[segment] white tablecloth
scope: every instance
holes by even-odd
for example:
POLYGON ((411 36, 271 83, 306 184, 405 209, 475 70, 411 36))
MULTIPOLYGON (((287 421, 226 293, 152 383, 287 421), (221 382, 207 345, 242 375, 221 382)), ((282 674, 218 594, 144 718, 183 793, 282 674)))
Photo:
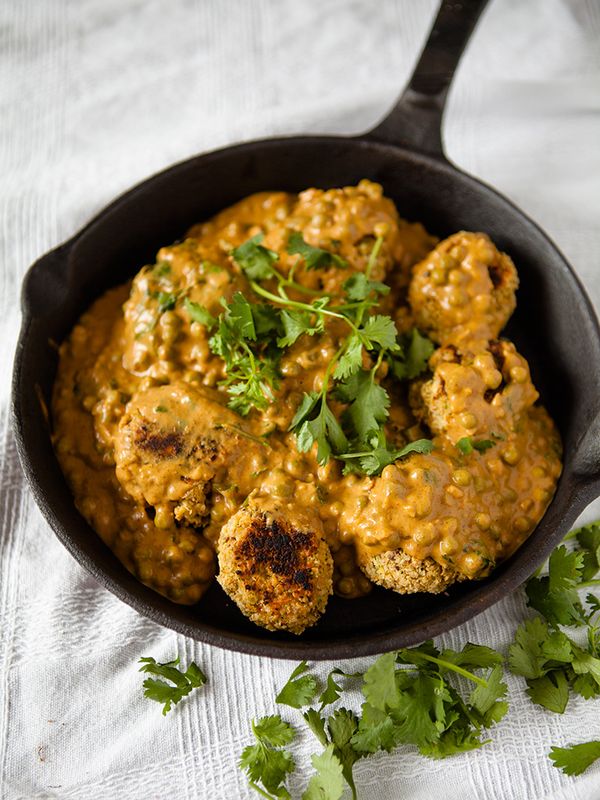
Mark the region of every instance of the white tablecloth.
MULTIPOLYGON (((236 799, 252 796, 236 764, 240 751, 249 740, 249 718, 274 711, 273 698, 293 664, 238 655, 197 644, 143 619, 96 584, 64 551, 34 505, 19 468, 9 424, 8 395, 12 354, 19 324, 18 295, 22 274, 34 259, 70 235, 117 193, 154 171, 197 152, 260 135, 293 132, 358 132, 373 124, 394 100, 419 50, 435 5, 431 0, 304 0, 143 0, 4 0, 0 9, 0 209, 2 248, 0 267, 0 440, 0 795, 4 798, 236 799), (143 654, 166 660, 175 654, 203 665, 211 684, 164 719, 158 705, 143 699, 137 661, 143 654)), ((446 149, 454 162, 498 187, 543 225, 570 259, 598 307, 600 234, 600 6, 593 0, 493 0, 463 61, 451 95, 445 128, 446 149)), ((531 706, 519 680, 510 679, 511 712, 493 732, 493 746, 443 761, 424 760, 408 748, 359 762, 355 771, 361 798, 421 800, 516 800, 600 797, 600 764, 576 780, 562 775, 547 759, 549 747, 600 737, 600 704, 574 699, 562 718, 531 706)), ((445 645, 460 646, 467 639, 504 649, 525 611, 519 592, 443 639, 445 645)), ((307 777, 315 742, 309 734, 293 747, 301 769, 291 785, 296 794, 307 777)), ((586 517, 600 516, 599 504, 586 517)))

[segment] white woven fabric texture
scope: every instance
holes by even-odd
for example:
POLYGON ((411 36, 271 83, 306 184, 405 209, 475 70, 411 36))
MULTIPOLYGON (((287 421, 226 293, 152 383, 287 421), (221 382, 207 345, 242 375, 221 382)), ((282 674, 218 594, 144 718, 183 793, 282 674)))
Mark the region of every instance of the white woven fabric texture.
MULTIPOLYGON (((140 617, 89 578, 60 545, 34 505, 18 465, 9 421, 8 402, 11 364, 19 323, 19 288, 25 270, 39 256, 69 236, 119 192, 169 163, 231 142, 285 132, 359 132, 374 124, 391 104, 409 73, 434 12, 435 0, 253 0, 83 0, 4 0, 0 8, 0 378, 0 798, 236 800, 253 796, 236 764, 241 750, 249 741, 249 718, 274 711, 274 697, 293 664, 239 655, 196 644, 140 617), (164 719, 158 705, 143 699, 137 660, 146 654, 165 661, 178 653, 185 663, 194 658, 209 675, 210 684, 164 719)), ((446 151, 457 164, 499 188, 541 224, 564 250, 599 308, 600 196, 600 5, 592 0, 492 0, 459 69, 445 120, 446 151)), ((361 761, 355 769, 360 798, 383 800, 529 800, 600 799, 600 764, 579 778, 564 777, 546 758, 550 747, 600 737, 600 704, 574 699, 563 717, 532 707, 519 680, 510 678, 511 713, 493 732, 493 743, 479 751, 441 761, 426 760, 407 748, 361 761)), ((505 649, 526 611, 520 592, 443 638, 443 644, 460 647, 467 639, 505 649)), ((291 785, 296 798, 307 781, 314 740, 308 734, 293 746, 300 768, 291 785)), ((585 512, 586 520, 600 515, 599 504, 585 512)), ((369 658, 347 666, 365 667, 369 658)))

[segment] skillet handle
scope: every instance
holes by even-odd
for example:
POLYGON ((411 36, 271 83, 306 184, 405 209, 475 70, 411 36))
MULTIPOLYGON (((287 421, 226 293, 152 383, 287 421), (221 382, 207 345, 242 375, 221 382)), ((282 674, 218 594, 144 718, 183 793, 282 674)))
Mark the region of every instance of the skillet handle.
POLYGON ((366 134, 368 138, 421 151, 445 160, 441 137, 441 125, 447 94, 457 65, 480 15, 487 4, 487 0, 442 0, 439 10, 417 64, 407 86, 391 111, 376 127, 366 134))
POLYGON ((573 473, 577 488, 577 494, 586 506, 600 495, 600 411, 593 417, 580 441, 576 447, 573 468, 573 473))

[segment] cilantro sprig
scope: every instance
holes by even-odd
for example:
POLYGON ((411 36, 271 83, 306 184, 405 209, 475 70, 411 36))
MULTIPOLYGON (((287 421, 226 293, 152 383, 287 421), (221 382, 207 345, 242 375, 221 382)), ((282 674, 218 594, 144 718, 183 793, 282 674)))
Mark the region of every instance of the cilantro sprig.
POLYGON ((143 657, 139 660, 142 665, 138 671, 160 677, 156 678, 146 678, 143 683, 144 696, 152 700, 163 704, 163 716, 167 713, 194 689, 200 687, 206 683, 207 679, 205 675, 195 662, 191 662, 187 669, 183 672, 177 668, 180 662, 179 658, 163 663, 159 663, 152 657, 143 657))
POLYGON ((283 721, 279 715, 264 716, 258 720, 252 722, 252 730, 256 740, 255 744, 247 746, 242 752, 239 764, 241 769, 245 770, 248 776, 250 786, 264 797, 269 799, 274 797, 290 800, 291 796, 284 783, 289 773, 293 771, 295 765, 291 754, 283 748, 294 739, 294 730, 289 724, 283 721))
POLYGON ((224 312, 219 316, 216 331, 209 341, 210 349, 224 360, 227 376, 221 383, 227 390, 230 396, 229 407, 243 415, 247 415, 252 408, 265 409, 274 399, 274 392, 279 384, 278 353, 273 351, 272 345, 280 330, 278 318, 271 307, 251 303, 241 292, 236 292, 230 302, 222 301, 224 312))
POLYGON ((600 597, 589 592, 582 603, 579 590, 600 584, 595 578, 600 568, 600 525, 593 523, 572 532, 566 539, 576 539, 578 547, 570 552, 563 543, 553 551, 548 562, 547 574, 534 576, 527 582, 526 591, 529 606, 541 615, 526 621, 518 629, 509 651, 509 666, 514 673, 525 678, 528 687, 527 692, 532 701, 556 713, 563 713, 567 707, 571 691, 586 698, 600 696, 600 597), (560 628, 565 626, 586 629, 586 644, 582 646, 560 628))
MULTIPOLYGON (((394 321, 388 316, 372 313, 382 297, 389 293, 389 286, 370 279, 383 243, 382 236, 376 239, 364 273, 351 274, 343 284, 344 295, 339 303, 327 293, 314 298, 315 291, 294 281, 295 270, 302 262, 308 271, 332 266, 348 266, 336 254, 308 244, 299 231, 293 231, 288 238, 287 253, 300 256, 285 276, 277 267, 279 255, 261 244, 263 236, 259 234, 232 251, 232 258, 248 277, 253 292, 277 310, 282 333, 277 336, 276 343, 279 348, 291 347, 302 335, 313 336, 324 332, 327 321, 336 320, 344 322, 348 332, 324 373, 321 390, 304 393, 289 428, 296 434, 298 449, 304 453, 316 446, 318 463, 324 465, 332 456, 345 462, 345 470, 376 475, 387 465, 412 452, 428 452, 429 440, 420 440, 400 449, 388 446, 383 429, 389 413, 390 400, 387 390, 380 382, 379 373, 382 363, 387 362, 391 376, 397 380, 414 378, 427 368, 427 362, 433 350, 433 344, 416 330, 399 337, 394 321), (340 419, 334 410, 333 401, 339 401, 347 407, 340 419), (267 288, 263 282, 275 283, 275 288, 267 288), (294 299, 299 295, 312 295, 304 299, 294 299), (296 297, 289 297, 292 289, 296 297)), ((236 376, 233 391, 249 396, 249 402, 240 404, 241 410, 254 406, 262 408, 272 399, 273 373, 264 376, 265 380, 252 382, 252 373, 258 368, 256 362, 236 376), (244 393, 244 380, 251 386, 244 393)), ((249 357, 247 353, 241 361, 245 365, 249 357)), ((234 400, 230 405, 237 408, 234 400)))

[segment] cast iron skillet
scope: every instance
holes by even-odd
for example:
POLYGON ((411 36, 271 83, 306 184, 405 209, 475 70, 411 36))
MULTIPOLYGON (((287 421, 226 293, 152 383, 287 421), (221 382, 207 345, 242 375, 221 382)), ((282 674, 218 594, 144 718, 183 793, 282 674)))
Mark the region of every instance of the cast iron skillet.
POLYGON ((23 322, 15 360, 13 390, 14 426, 21 463, 40 509, 65 547, 99 582, 139 612, 192 638, 225 648, 274 657, 324 659, 370 654, 417 643, 470 619, 516 589, 555 547, 584 507, 600 492, 600 333, 594 311, 580 283, 559 251, 539 228, 503 196, 452 166, 443 154, 440 131, 444 103, 454 69, 485 2, 481 0, 444 1, 413 76, 393 111, 373 130, 358 137, 306 136, 263 140, 235 146, 189 159, 148 179, 117 199, 73 238, 37 261, 25 276, 22 298, 23 322), (327 188, 352 184, 365 177, 381 183, 404 217, 423 222, 429 230, 443 237, 461 229, 487 232, 499 248, 513 256, 521 279, 517 310, 506 333, 530 362, 535 383, 560 430, 565 448, 564 472, 555 497, 536 531, 512 558, 494 571, 488 580, 453 587, 446 596, 421 595, 404 597, 378 588, 361 600, 345 601, 333 596, 322 621, 299 637, 260 630, 242 616, 216 583, 195 608, 175 605, 141 584, 125 569, 78 513, 52 448, 40 398, 48 405, 58 360, 53 342, 63 341, 84 309, 101 293, 129 277, 152 258, 159 247, 180 237, 188 227, 251 193, 262 190, 298 191, 310 186, 327 188))

